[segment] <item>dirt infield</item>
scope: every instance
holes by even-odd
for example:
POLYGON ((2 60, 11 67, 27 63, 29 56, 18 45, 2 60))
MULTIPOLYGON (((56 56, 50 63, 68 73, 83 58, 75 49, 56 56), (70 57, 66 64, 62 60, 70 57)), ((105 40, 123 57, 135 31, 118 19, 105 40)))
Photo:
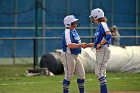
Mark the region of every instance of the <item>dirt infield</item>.
POLYGON ((112 92, 108 92, 111 93, 140 93, 140 91, 114 91, 112 92))
MULTIPOLYGON (((111 92, 107 92, 110 93, 140 93, 140 91, 109 91, 111 92)), ((99 92, 85 92, 88 93, 101 93, 99 92)))
POLYGON ((111 93, 140 93, 140 91, 111 91, 113 92, 108 92, 111 93))

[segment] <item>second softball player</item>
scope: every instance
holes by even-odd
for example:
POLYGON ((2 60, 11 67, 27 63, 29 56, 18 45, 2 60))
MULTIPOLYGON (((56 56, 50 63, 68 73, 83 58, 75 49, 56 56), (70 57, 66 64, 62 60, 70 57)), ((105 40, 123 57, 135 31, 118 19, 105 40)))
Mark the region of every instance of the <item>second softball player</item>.
POLYGON ((107 87, 106 74, 106 64, 109 59, 110 55, 110 51, 109 48, 108 48, 111 41, 111 37, 112 37, 111 33, 108 27, 106 21, 107 23, 107 20, 102 9, 96 8, 97 9, 93 9, 91 12, 90 19, 91 17, 91 22, 97 24, 98 26, 96 30, 95 36, 94 43, 89 43, 89 45, 87 46, 92 47, 94 46, 96 49, 96 58, 95 69, 95 73, 100 83, 100 93, 108 93, 107 87))

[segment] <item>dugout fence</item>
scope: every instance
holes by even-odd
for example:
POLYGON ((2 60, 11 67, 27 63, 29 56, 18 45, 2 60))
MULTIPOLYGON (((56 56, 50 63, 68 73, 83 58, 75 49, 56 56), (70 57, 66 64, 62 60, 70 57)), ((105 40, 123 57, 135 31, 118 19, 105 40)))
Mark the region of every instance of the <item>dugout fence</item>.
MULTIPOLYGON (((33 67, 34 69, 36 65, 37 66, 41 56, 38 56, 38 52, 41 46, 42 47, 43 47, 43 43, 42 45, 36 45, 36 41, 37 43, 40 39, 41 41, 44 40, 49 40, 49 42, 52 40, 57 40, 55 39, 60 40, 61 40, 61 37, 19 37, 15 38, 0 38, 0 41, 6 41, 10 40, 11 42, 15 41, 19 41, 19 42, 23 40, 26 41, 31 41, 32 44, 31 49, 30 49, 27 51, 31 53, 32 51, 32 55, 31 56, 19 57, 14 55, 16 55, 16 51, 13 51, 14 49, 12 48, 8 51, 12 51, 12 53, 13 55, 10 57, 4 57, 0 58, 0 62, 4 62, 3 61, 6 63, 0 63, 3 64, 28 64, 32 63, 34 64, 33 67)), ((120 36, 117 38, 128 39, 136 39, 138 38, 139 40, 140 36, 120 36)), ((94 39, 94 36, 81 36, 81 39, 94 39)), ((51 45, 48 45, 48 47, 51 47, 51 45)), ((15 46, 14 46, 15 48, 17 47, 15 46)), ((123 46, 121 47, 126 47, 124 46, 123 46)), ((62 49, 60 48, 59 48, 57 49, 62 49)), ((55 51, 56 50, 52 51, 55 52, 55 51)), ((5 51, 4 49, 3 51, 5 51)), ((7 50, 6 52, 8 52, 7 50)), ((44 55, 43 53, 42 55, 44 55)), ((26 44, 25 45, 26 47, 26 44)))

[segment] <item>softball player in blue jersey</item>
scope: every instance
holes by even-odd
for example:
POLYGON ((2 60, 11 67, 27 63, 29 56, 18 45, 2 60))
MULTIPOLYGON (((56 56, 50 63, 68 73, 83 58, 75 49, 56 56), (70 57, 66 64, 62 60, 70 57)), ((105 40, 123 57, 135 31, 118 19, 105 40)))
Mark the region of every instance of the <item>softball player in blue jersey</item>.
POLYGON ((63 81, 63 93, 68 93, 69 89, 70 81, 73 76, 74 71, 78 75, 77 82, 79 88, 79 92, 82 93, 84 93, 84 87, 85 73, 83 65, 81 61, 78 56, 81 52, 81 47, 83 48, 87 47, 87 44, 83 43, 82 44, 79 36, 76 30, 76 28, 78 25, 78 19, 74 18, 76 17, 72 15, 69 15, 64 18, 64 24, 66 28, 63 34, 62 44, 63 46, 63 51, 60 58, 62 62, 64 68, 65 76, 64 80, 63 81))
POLYGON ((106 64, 109 59, 110 55, 110 51, 109 48, 108 48, 111 41, 111 37, 112 37, 111 33, 108 27, 106 21, 107 23, 107 20, 102 9, 96 8, 97 9, 93 9, 91 12, 90 19, 91 17, 91 22, 97 24, 98 26, 96 30, 95 35, 94 43, 89 43, 88 46, 91 47, 95 47, 96 49, 96 58, 95 69, 95 73, 100 83, 100 93, 108 93, 107 87, 106 74, 106 64))

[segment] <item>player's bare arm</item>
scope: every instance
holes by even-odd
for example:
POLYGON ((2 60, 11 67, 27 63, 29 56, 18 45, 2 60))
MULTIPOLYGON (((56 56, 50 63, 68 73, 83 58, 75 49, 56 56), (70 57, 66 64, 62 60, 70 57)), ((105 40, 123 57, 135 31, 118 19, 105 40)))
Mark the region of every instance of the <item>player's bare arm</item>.
POLYGON ((93 47, 94 45, 94 43, 89 43, 88 42, 87 47, 93 47))
POLYGON ((87 47, 87 43, 83 43, 75 44, 77 43, 75 43, 68 44, 68 47, 71 48, 81 48, 79 47, 86 48, 87 47))

